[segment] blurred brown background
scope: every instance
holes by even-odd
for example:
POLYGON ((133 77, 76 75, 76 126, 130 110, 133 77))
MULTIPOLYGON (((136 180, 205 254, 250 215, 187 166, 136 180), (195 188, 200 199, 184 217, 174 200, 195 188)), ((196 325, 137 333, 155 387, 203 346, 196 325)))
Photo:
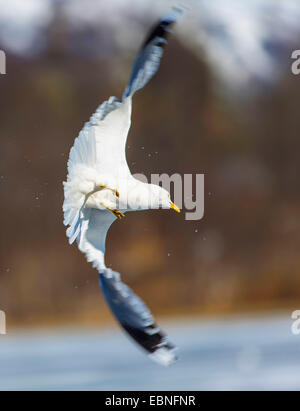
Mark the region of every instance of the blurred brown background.
MULTIPOLYGON (((251 91, 251 84, 233 98, 229 86, 223 88, 201 48, 195 53, 174 35, 170 38, 159 72, 147 87, 134 96, 133 121, 128 140, 127 159, 133 173, 205 173, 205 217, 200 221, 185 221, 184 216, 164 211, 129 213, 124 220, 113 225, 108 236, 106 261, 122 274, 123 278, 150 306, 156 315, 181 315, 235 312, 280 308, 296 309, 300 301, 300 260, 299 251, 300 219, 299 166, 299 110, 300 80, 287 69, 273 86, 261 85, 260 92, 247 98, 251 91)), ((111 317, 99 290, 97 273, 78 250, 76 245, 69 246, 63 224, 62 207, 63 197, 62 182, 66 177, 66 166, 69 150, 77 134, 99 104, 111 95, 120 96, 126 84, 135 53, 143 38, 137 35, 131 51, 121 57, 110 44, 103 53, 84 52, 94 35, 93 30, 73 33, 58 10, 42 33, 47 42, 43 52, 25 56, 7 51, 7 74, 0 76, 1 109, 0 114, 0 156, 1 224, 0 309, 5 311, 10 325, 78 323, 84 324, 110 321, 111 317)), ((99 26, 97 41, 105 45, 107 33, 99 26)), ((287 46, 279 57, 289 62, 292 46, 287 46)), ((145 33, 153 21, 143 17, 140 23, 145 33)))

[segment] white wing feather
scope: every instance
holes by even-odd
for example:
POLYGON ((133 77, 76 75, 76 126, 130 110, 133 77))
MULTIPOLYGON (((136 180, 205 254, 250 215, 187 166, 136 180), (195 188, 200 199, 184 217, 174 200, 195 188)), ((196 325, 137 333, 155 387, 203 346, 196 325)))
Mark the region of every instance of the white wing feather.
POLYGON ((121 102, 114 97, 112 97, 100 106, 82 130, 76 139, 70 153, 68 165, 68 171, 70 176, 76 173, 78 165, 96 168, 98 173, 117 175, 126 173, 130 173, 127 165, 125 148, 127 137, 131 122, 131 95, 121 102))
POLYGON ((111 224, 117 219, 110 211, 106 211, 91 208, 82 210, 81 225, 78 235, 78 246, 81 251, 86 254, 87 260, 92 263, 95 268, 99 271, 102 271, 106 269, 104 258, 106 236, 111 224))

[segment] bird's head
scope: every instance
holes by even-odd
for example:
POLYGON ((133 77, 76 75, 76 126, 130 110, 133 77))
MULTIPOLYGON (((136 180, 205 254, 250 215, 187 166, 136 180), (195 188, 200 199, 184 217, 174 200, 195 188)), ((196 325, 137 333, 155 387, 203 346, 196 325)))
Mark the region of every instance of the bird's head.
POLYGON ((150 198, 151 204, 151 208, 155 208, 172 209, 176 211, 176 212, 180 212, 180 208, 174 204, 171 200, 170 194, 167 190, 160 186, 155 184, 149 184, 151 193, 150 198))

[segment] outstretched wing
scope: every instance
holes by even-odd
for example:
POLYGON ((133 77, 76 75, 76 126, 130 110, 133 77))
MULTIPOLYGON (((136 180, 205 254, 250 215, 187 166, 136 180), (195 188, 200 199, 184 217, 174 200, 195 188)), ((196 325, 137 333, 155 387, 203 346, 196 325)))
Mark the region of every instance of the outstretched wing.
POLYGON ((100 283, 107 302, 111 310, 123 328, 142 348, 146 350, 151 359, 164 365, 169 365, 176 361, 175 346, 169 342, 167 336, 160 330, 147 306, 130 288, 121 281, 120 274, 109 269, 100 272, 100 283))
POLYGON ((96 167, 101 172, 118 177, 129 172, 126 157, 125 149, 126 141, 131 122, 131 102, 133 94, 138 90, 145 86, 157 71, 163 52, 163 47, 166 43, 166 38, 171 26, 181 15, 183 10, 180 8, 175 8, 156 25, 151 31, 139 52, 131 73, 130 80, 121 100, 115 97, 111 97, 101 105, 86 124, 75 141, 70 153, 68 165, 68 170, 70 175, 75 170, 78 164, 96 167))
POLYGON ((134 94, 138 90, 144 87, 158 70, 163 51, 163 47, 167 42, 166 37, 172 25, 183 13, 183 9, 178 7, 174 7, 171 12, 164 17, 158 24, 153 27, 145 41, 136 59, 130 78, 129 84, 123 95, 123 99, 134 94))
POLYGON ((106 233, 116 217, 111 212, 92 209, 84 209, 82 219, 82 224, 78 238, 78 245, 80 250, 86 254, 88 261, 92 262, 94 267, 98 269, 100 276, 100 284, 106 300, 111 310, 123 328, 140 346, 146 350, 150 358, 164 365, 168 365, 172 363, 176 360, 175 351, 175 347, 170 343, 165 335, 156 324, 149 310, 140 298, 133 293, 131 289, 122 282, 118 273, 106 268, 104 260, 106 233))

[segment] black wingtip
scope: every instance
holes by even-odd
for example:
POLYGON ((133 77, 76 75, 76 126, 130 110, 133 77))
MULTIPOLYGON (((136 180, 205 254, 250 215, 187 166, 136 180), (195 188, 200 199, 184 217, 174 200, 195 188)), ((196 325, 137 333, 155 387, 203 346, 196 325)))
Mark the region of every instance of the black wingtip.
POLYGON ((163 46, 165 42, 161 40, 166 39, 166 38, 171 27, 183 13, 184 11, 185 10, 181 7, 177 6, 172 8, 171 12, 170 12, 155 25, 153 26, 145 40, 142 46, 142 49, 152 42, 155 38, 160 39, 160 44, 156 44, 162 46, 163 46))
POLYGON ((123 99, 131 95, 131 96, 138 90, 144 87, 158 70, 160 62, 163 52, 163 48, 166 43, 166 38, 173 23, 175 23, 184 12, 184 8, 180 7, 174 7, 171 11, 154 26, 148 35, 139 52, 132 70, 128 86, 123 95, 123 99))
POLYGON ((155 323, 143 329, 139 329, 125 325, 121 323, 122 326, 129 335, 142 347, 147 351, 150 358, 155 361, 163 365, 170 365, 177 361, 177 356, 174 354, 177 349, 173 344, 168 341, 167 337, 160 329, 155 323))
POLYGON ((122 327, 136 343, 140 345, 147 353, 152 360, 166 366, 175 362, 177 358, 175 354, 176 347, 169 342, 167 337, 156 324, 148 308, 143 301, 132 292, 132 290, 121 281, 119 273, 115 272, 110 269, 107 269, 100 273, 100 284, 106 300, 111 310, 122 327))

